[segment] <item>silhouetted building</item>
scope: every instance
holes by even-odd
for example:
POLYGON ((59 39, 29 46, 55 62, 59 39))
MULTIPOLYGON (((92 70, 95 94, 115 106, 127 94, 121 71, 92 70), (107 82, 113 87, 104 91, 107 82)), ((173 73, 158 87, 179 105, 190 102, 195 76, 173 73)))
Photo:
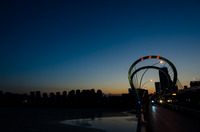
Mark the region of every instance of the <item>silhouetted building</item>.
POLYGON ((40 99, 41 97, 40 91, 36 91, 36 98, 40 99))
POLYGON ((43 93, 43 97, 44 99, 48 99, 48 97, 47 93, 43 93))
POLYGON ((97 96, 98 98, 102 98, 103 96, 103 94, 101 90, 97 90, 97 96))
POLYGON ((200 86, 200 81, 190 81, 190 87, 196 86, 200 86))
POLYGON ((3 93, 4 92, 0 91, 0 104, 4 103, 3 102, 3 93))
POLYGON ((36 102, 39 103, 41 102, 41 95, 40 91, 36 91, 36 102))
POLYGON ((160 83, 161 82, 155 82, 155 89, 157 94, 159 94, 161 92, 160 83))
POLYGON ((60 92, 56 92, 56 101, 57 103, 61 103, 61 97, 60 92))
POLYGON ((31 91, 30 93, 30 97, 35 98, 35 92, 31 91))
POLYGON ((55 102, 55 95, 52 91, 50 94, 50 102, 53 103, 55 102))
POLYGON ((172 86, 171 87, 172 83, 171 78, 168 78, 169 76, 167 67, 163 67, 162 69, 161 67, 162 71, 159 70, 160 85, 160 88, 162 92, 161 93, 161 94, 168 93, 173 91, 172 86))
POLYGON ((67 91, 63 91, 63 94, 62 99, 63 103, 66 103, 67 97, 67 91))
POLYGON ((63 91, 63 97, 66 97, 67 95, 67 91, 63 91))
POLYGON ((63 91, 63 95, 59 94, 61 93, 57 91, 55 95, 52 91, 49 96, 49 98, 47 93, 43 93, 41 97, 41 95, 40 91, 32 92, 31 91, 29 96, 26 94, 15 94, 7 92, 4 95, 4 93, 0 91, 0 103, 3 107, 3 105, 18 106, 16 105, 25 106, 50 106, 54 106, 59 107, 57 106, 68 107, 87 107, 92 108, 90 107, 98 108, 102 108, 107 107, 111 108, 116 107, 133 107, 135 103, 133 100, 132 96, 129 95, 131 94, 114 95, 110 96, 103 96, 103 94, 101 90, 97 90, 97 94, 94 89, 90 89, 92 90, 84 90, 81 92, 80 90, 76 90, 76 95, 75 93, 75 89, 70 91, 68 97, 66 91, 63 91))
POLYGON ((56 98, 59 99, 60 97, 60 92, 56 92, 56 98))
POLYGON ((79 96, 80 96, 81 92, 79 89, 77 90, 76 91, 76 95, 79 96))
POLYGON ((74 104, 75 98, 75 90, 71 90, 70 92, 69 90, 68 96, 68 100, 70 104, 74 104))
POLYGON ((49 100, 47 93, 43 93, 43 98, 42 96, 43 100, 43 103, 46 104, 50 101, 49 100))
POLYGON ((96 90, 92 89, 90 91, 90 101, 91 99, 90 103, 94 104, 95 103, 97 98, 96 95, 95 91, 96 90))
POLYGON ((36 103, 35 102, 35 92, 31 91, 30 93, 29 100, 30 104, 36 103))
POLYGON ((187 89, 189 87, 185 85, 184 88, 185 89, 187 89))
POLYGON ((69 95, 68 93, 69 97, 74 97, 75 95, 75 90, 73 90, 69 91, 69 95))

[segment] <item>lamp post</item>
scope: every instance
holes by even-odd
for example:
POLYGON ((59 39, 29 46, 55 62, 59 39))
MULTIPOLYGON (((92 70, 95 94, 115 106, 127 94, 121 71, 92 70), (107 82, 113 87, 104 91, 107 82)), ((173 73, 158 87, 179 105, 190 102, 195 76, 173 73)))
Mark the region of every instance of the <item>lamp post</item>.
POLYGON ((193 80, 200 80, 199 78, 193 77, 193 80))
POLYGON ((149 80, 143 84, 142 87, 143 88, 145 84, 149 83, 147 82, 152 82, 154 80, 149 80))
MULTIPOLYGON (((141 87, 142 80, 144 75, 147 71, 149 68, 147 68, 142 75, 140 80, 140 84, 139 87, 141 87)), ((156 65, 160 63, 160 64, 164 62, 162 61, 160 61, 156 63, 152 65, 152 66, 156 65)))

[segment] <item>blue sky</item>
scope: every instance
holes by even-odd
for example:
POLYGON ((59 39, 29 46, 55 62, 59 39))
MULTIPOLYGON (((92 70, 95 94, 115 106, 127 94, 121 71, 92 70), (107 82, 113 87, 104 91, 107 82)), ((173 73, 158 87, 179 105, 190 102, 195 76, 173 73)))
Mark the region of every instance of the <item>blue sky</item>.
MULTIPOLYGON (((1 45, 0 52, 1 61, 0 76, 0 90, 4 91, 19 92, 19 93, 39 90, 43 92, 58 91, 77 89, 101 89, 106 93, 118 93, 127 92, 129 87, 128 78, 128 70, 132 63, 139 58, 148 55, 160 55, 172 61, 176 67, 178 72, 178 77, 183 85, 189 85, 189 81, 191 81, 193 77, 200 78, 200 74, 199 70, 200 64, 199 60, 200 54, 200 1, 196 0, 188 1, 153 0, 149 1, 126 1, 118 0, 108 1, 104 0, 86 1, 81 0, 71 1, 33 1, 11 1, 1 2, 0 7, 0 14, 1 18, 0 25, 1 30, 0 35, 0 41, 1 45)), ((152 82, 148 87, 152 90, 154 86, 152 82)), ((158 71, 154 71, 152 76, 156 76, 158 71)))

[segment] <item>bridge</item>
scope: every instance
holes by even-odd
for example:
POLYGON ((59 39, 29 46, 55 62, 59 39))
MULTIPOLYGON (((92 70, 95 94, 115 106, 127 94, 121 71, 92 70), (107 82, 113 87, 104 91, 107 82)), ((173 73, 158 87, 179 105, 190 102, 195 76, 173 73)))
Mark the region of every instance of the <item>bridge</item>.
POLYGON ((140 58, 133 63, 130 68, 128 72, 128 77, 131 88, 130 90, 133 96, 138 107, 137 111, 138 113, 138 121, 137 132, 189 132, 187 131, 194 132, 199 132, 200 130, 200 86, 192 87, 187 89, 183 87, 178 79, 178 76, 176 68, 173 63, 169 60, 165 58, 160 56, 151 55, 140 58), (147 81, 142 85, 143 78, 149 69, 158 70, 160 79, 155 86, 156 86, 156 92, 155 92, 149 96, 148 91, 143 87, 152 80, 147 81), (163 66, 157 65, 163 62, 163 66), (145 61, 151 62, 147 64, 145 61), (143 65, 139 65, 140 63, 144 63, 143 65), (150 100, 152 102, 150 105, 150 100))
POLYGON ((150 107, 149 108, 147 120, 148 122, 146 128, 143 128, 139 131, 160 132, 199 132, 200 130, 200 120, 199 116, 200 112, 199 111, 195 111, 195 113, 191 112, 194 110, 188 111, 182 109, 170 108, 158 105, 154 105, 150 107))

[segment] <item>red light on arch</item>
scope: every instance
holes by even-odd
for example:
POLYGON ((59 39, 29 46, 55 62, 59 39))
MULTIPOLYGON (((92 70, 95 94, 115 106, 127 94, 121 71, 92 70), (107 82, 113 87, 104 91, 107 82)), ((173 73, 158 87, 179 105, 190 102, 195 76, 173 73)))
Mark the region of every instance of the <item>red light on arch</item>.
POLYGON ((158 59, 159 59, 159 56, 155 57, 158 59))
POLYGON ((150 59, 153 57, 151 56, 147 57, 150 59))
POLYGON ((141 62, 142 61, 145 59, 141 58, 141 62))

